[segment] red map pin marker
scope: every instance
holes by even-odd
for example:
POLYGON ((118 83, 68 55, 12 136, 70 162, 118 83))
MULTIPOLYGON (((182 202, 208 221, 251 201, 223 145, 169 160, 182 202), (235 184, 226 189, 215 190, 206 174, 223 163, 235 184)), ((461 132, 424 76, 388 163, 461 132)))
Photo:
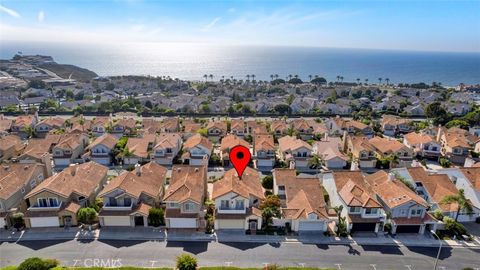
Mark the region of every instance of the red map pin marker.
POLYGON ((236 145, 238 146, 233 147, 230 151, 229 157, 239 177, 240 178, 241 178, 245 169, 250 161, 251 157, 250 151, 247 147, 240 145, 236 145))

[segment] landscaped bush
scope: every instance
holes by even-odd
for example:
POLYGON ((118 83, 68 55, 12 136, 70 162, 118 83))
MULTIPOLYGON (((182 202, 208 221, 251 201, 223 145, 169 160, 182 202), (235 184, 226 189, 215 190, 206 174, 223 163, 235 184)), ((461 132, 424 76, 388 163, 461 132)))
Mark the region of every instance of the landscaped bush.
POLYGON ((195 270, 197 266, 197 259, 192 256, 188 254, 183 254, 179 256, 178 256, 176 260, 176 265, 177 269, 182 270, 195 270))
POLYGON ((14 215, 13 213, 12 219, 14 228, 16 228, 18 230, 24 227, 25 226, 25 222, 23 217, 24 217, 23 213, 15 213, 14 215))
POLYGON ((58 261, 56 260, 49 259, 45 260, 43 260, 37 257, 32 257, 34 258, 29 258, 22 262, 17 269, 20 270, 47 270, 55 267, 58 265, 58 261))
POLYGON ((442 211, 439 209, 436 210, 432 213, 434 214, 432 214, 435 219, 439 220, 443 220, 444 216, 442 211))
POLYGON ((386 232, 389 232, 390 234, 392 227, 393 226, 389 223, 386 223, 384 226, 383 230, 386 232))
POLYGON ((93 224, 96 219, 97 215, 97 213, 94 208, 89 207, 85 207, 80 209, 77 214, 78 219, 81 223, 88 224, 93 224))
POLYGON ((451 166, 451 163, 449 159, 448 161, 448 159, 444 157, 440 157, 439 162, 439 163, 442 167, 447 168, 451 166))
POLYGON ((149 211, 148 222, 150 226, 152 226, 157 227, 165 224, 164 217, 164 213, 163 209, 159 208, 151 208, 149 211))
POLYGON ((268 189, 273 189, 273 176, 269 175, 265 176, 262 180, 262 184, 263 188, 268 189))

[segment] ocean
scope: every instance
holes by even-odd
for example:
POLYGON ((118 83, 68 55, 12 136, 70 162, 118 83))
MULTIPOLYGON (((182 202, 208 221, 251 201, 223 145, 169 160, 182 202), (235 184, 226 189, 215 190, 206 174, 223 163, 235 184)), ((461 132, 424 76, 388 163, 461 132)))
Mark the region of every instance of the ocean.
POLYGON ((379 78, 389 78, 391 83, 439 82, 447 86, 455 86, 462 82, 468 84, 480 83, 480 53, 458 53, 401 51, 302 47, 234 46, 225 46, 189 43, 148 43, 108 44, 38 43, 0 41, 0 59, 10 59, 18 50, 25 54, 40 54, 53 56, 57 63, 70 64, 89 69, 102 76, 123 75, 142 75, 163 76, 191 80, 203 80, 203 74, 213 74, 215 80, 232 76, 237 79, 246 79, 246 75, 254 74, 257 80, 270 80, 270 74, 278 74, 280 78, 284 78, 290 74, 297 75, 304 80, 308 80, 308 75, 318 75, 324 77, 329 81, 335 81, 337 76, 343 76, 344 81, 355 81, 359 77, 363 83, 366 78, 371 83, 377 83, 379 78))

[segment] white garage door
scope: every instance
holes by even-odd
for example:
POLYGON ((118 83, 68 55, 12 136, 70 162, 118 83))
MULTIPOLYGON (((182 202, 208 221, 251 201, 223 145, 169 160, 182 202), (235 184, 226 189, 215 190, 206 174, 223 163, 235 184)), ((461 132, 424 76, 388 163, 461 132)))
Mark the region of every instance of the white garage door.
POLYGON ((130 220, 130 216, 104 216, 103 218, 104 222, 103 226, 131 226, 130 220))
POLYGON ((30 218, 30 223, 32 228, 35 227, 59 227, 59 218, 57 217, 34 217, 30 218))
POLYGON ((171 218, 169 219, 170 223, 170 225, 169 223, 170 228, 196 228, 197 226, 197 220, 193 218, 171 218))
POLYGON ((6 223, 5 224, 5 219, 0 217, 0 229, 3 229, 6 223))
POLYGON ((243 229, 245 228, 244 221, 243 219, 237 220, 227 220, 223 219, 225 220, 217 220, 218 224, 218 229, 243 229))
POLYGON ((300 221, 299 224, 299 231, 323 231, 324 226, 324 222, 312 221, 300 221))

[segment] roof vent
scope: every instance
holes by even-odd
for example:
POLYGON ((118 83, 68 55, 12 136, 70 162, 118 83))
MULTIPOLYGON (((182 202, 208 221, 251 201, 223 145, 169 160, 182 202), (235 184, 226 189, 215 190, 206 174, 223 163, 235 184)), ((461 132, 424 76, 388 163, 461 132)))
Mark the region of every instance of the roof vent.
POLYGON ((198 172, 199 170, 199 168, 195 168, 195 172, 198 172))
POLYGON ((24 165, 24 170, 28 170, 29 168, 29 166, 27 164, 25 167, 24 165))

